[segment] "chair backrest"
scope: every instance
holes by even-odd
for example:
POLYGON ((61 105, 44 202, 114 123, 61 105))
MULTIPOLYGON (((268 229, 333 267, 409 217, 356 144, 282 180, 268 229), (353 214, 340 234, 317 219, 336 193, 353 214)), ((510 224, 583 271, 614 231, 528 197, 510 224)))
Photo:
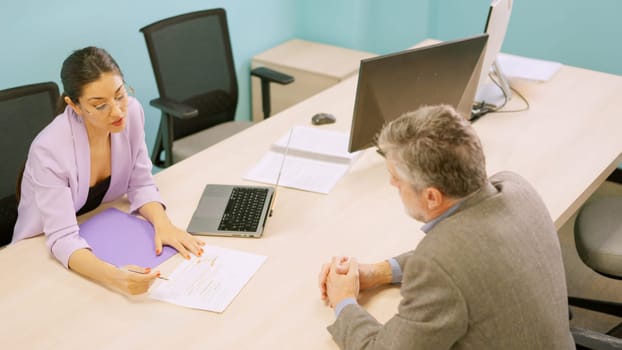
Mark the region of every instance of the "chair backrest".
POLYGON ((41 83, 0 90, 0 132, 4 134, 0 135, 0 148, 4 154, 0 162, 0 246, 10 243, 17 215, 17 209, 16 190, 19 185, 18 181, 25 163, 30 145, 37 134, 54 118, 59 97, 59 88, 54 82, 41 83))
POLYGON ((185 120, 174 119, 174 140, 204 129, 234 119, 238 97, 238 90, 225 9, 212 9, 184 14, 158 21, 139 29, 144 35, 160 96, 177 102, 184 103, 198 109, 199 113, 198 117, 185 120))

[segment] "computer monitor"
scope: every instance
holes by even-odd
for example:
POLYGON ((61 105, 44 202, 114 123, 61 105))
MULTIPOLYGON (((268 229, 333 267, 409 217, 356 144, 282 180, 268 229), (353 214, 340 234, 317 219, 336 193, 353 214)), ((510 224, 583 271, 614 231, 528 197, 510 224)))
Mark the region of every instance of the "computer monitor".
POLYGON ((489 10, 484 32, 488 34, 489 37, 480 75, 476 97, 476 104, 486 103, 489 109, 499 108, 505 104, 513 96, 508 82, 506 78, 503 74, 497 62, 497 57, 501 50, 511 15, 512 7, 512 0, 492 0, 489 10), (489 79, 489 73, 492 77, 497 83, 489 79))
POLYGON ((415 110, 423 105, 450 104, 465 118, 470 119, 472 107, 488 35, 481 34, 473 37, 441 43, 362 60, 360 65, 353 117, 348 150, 352 152, 372 146, 376 135, 384 124, 407 112, 415 110))

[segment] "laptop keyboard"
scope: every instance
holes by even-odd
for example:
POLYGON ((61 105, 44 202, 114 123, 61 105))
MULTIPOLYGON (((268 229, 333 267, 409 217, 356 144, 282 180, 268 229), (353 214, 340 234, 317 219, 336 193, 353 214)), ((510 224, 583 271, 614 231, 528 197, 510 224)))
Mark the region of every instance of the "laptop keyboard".
POLYGON ((235 187, 232 191, 225 211, 219 225, 218 229, 222 231, 234 231, 255 232, 259 224, 263 207, 268 193, 268 189, 260 188, 235 187))

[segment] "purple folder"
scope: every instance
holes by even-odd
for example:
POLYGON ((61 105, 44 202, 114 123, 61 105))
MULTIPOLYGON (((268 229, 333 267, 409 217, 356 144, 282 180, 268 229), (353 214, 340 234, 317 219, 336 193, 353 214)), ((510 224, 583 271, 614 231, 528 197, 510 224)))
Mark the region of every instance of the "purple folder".
POLYGON ((154 268, 175 254, 176 250, 168 246, 164 246, 159 257, 155 253, 154 228, 149 222, 114 208, 108 208, 79 225, 80 229, 80 234, 90 245, 95 256, 118 267, 132 264, 137 266, 154 268))

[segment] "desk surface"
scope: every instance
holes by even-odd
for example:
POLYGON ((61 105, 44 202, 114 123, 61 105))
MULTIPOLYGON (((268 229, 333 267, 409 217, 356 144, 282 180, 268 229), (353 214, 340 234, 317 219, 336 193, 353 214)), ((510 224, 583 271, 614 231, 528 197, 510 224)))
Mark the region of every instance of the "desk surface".
MULTIPOLYGON (((336 348, 325 327, 334 321, 333 311, 322 303, 316 283, 319 267, 333 255, 352 255, 364 262, 374 262, 414 248, 421 238, 420 223, 407 218, 395 189, 390 186, 383 160, 371 150, 367 150, 329 195, 324 195, 284 188, 280 190, 274 211, 262 239, 204 238, 208 244, 267 255, 268 259, 223 314, 188 309, 140 297, 121 296, 66 270, 49 255, 42 236, 20 242, 0 251, 0 271, 3 281, 0 291, 0 338, 7 348, 122 349, 172 348, 211 349, 331 349, 336 348)), ((474 124, 484 144, 489 174, 502 170, 514 170, 527 178, 542 196, 559 228, 607 176, 620 161, 622 120, 622 77, 564 66, 549 83, 519 82, 512 83, 532 103, 529 111, 510 114, 490 114, 474 124)), ((156 180, 167 203, 170 217, 179 227, 187 226, 205 183, 243 183, 242 175, 260 159, 271 143, 295 125, 309 125, 311 115, 321 110, 337 116, 338 122, 321 128, 349 131, 357 78, 351 78, 216 145, 156 175, 156 180)), ((363 292, 360 302, 383 323, 394 314, 400 297, 398 287, 363 292)), ((163 271, 167 271, 179 261, 177 256, 165 264, 163 271)), ((120 207, 127 207, 127 203, 116 203, 120 207)), ((516 98, 512 104, 521 107, 516 98)))

